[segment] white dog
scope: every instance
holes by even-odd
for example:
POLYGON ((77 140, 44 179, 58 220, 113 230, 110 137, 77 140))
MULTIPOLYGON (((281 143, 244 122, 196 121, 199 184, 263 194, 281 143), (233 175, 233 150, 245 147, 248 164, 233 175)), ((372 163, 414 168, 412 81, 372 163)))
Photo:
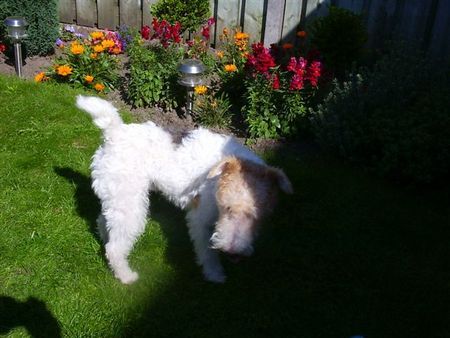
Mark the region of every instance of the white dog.
POLYGON ((180 208, 187 209, 187 220, 190 236, 193 242, 198 264, 202 266, 205 278, 210 281, 224 282, 225 277, 218 255, 219 250, 231 255, 248 256, 253 252, 253 242, 261 219, 274 205, 278 188, 287 193, 292 193, 291 183, 281 170, 267 165, 255 154, 231 137, 214 133, 202 128, 191 131, 178 144, 173 141, 171 134, 151 122, 140 124, 124 124, 115 107, 107 101, 94 97, 77 96, 77 106, 91 115, 95 124, 103 131, 104 141, 93 157, 92 169, 93 189, 101 201, 102 210, 98 220, 99 232, 105 243, 106 256, 115 275, 122 283, 128 284, 137 280, 138 274, 130 269, 127 258, 138 236, 144 231, 149 204, 149 191, 159 191, 180 208))

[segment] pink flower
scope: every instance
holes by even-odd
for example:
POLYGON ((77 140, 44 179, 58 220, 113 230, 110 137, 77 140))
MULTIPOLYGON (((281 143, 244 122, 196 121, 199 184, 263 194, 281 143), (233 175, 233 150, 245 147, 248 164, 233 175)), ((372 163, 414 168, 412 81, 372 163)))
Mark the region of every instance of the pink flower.
POLYGON ((300 90, 304 88, 304 79, 302 75, 298 74, 294 74, 291 80, 289 89, 292 90, 300 90))
POLYGON ((210 26, 214 25, 215 23, 215 19, 214 17, 210 17, 207 22, 207 25, 210 26))

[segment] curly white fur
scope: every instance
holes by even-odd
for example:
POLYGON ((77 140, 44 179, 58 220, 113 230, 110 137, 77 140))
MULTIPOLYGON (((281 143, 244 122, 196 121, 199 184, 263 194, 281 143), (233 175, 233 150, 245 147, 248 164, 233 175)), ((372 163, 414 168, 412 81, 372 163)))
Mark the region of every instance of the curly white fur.
POLYGON ((103 131, 104 142, 95 153, 91 167, 94 191, 100 199, 102 208, 98 221, 100 233, 105 243, 106 255, 116 277, 126 284, 134 282, 139 276, 129 266, 127 258, 138 236, 144 231, 149 203, 149 191, 160 191, 170 200, 182 209, 188 209, 187 218, 190 236, 193 241, 198 263, 202 266, 206 279, 217 282, 222 282, 226 279, 216 250, 210 248, 209 244, 214 225, 220 216, 216 199, 217 181, 218 175, 208 175, 215 166, 228 156, 233 156, 263 166, 264 162, 256 155, 231 137, 214 133, 202 128, 190 132, 179 145, 173 143, 171 134, 151 122, 140 124, 124 124, 115 107, 108 102, 99 98, 78 96, 76 103, 78 107, 91 115, 95 124, 103 131))

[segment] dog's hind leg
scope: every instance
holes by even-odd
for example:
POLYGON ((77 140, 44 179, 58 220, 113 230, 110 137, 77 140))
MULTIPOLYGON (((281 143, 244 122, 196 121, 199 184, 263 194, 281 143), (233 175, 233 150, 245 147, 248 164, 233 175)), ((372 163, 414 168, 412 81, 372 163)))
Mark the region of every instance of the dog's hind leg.
POLYGON ((136 190, 134 193, 120 194, 120 201, 113 203, 107 208, 103 208, 106 222, 106 228, 108 231, 108 238, 105 246, 106 256, 115 276, 124 284, 130 284, 138 279, 138 274, 131 270, 127 259, 137 238, 144 231, 146 220, 148 205, 148 200, 147 191, 138 192, 136 190))
MULTIPOLYGON (((209 243, 211 235, 211 228, 217 216, 216 207, 212 205, 198 201, 198 205, 191 208, 187 214, 187 222, 191 239, 193 243, 197 259, 197 263, 202 267, 205 279, 212 282, 221 283, 225 282, 226 278, 217 251, 211 249, 209 243)), ((198 196, 196 198, 200 199, 202 197, 198 196)))

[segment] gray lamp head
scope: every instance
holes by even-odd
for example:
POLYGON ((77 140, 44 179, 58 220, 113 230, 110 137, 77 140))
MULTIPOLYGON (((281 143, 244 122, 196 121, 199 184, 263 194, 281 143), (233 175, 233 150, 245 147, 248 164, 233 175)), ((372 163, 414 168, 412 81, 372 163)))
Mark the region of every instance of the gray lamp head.
POLYGON ((19 41, 22 39, 27 37, 26 30, 26 26, 27 28, 28 24, 24 17, 14 16, 10 16, 12 17, 7 17, 4 21, 4 23, 7 28, 8 37, 9 37, 14 41, 19 41))
POLYGON ((200 60, 192 59, 185 59, 180 63, 178 67, 178 72, 179 70, 181 76, 178 82, 182 85, 188 87, 194 87, 201 84, 202 80, 201 75, 205 72, 206 68, 204 64, 200 60))

